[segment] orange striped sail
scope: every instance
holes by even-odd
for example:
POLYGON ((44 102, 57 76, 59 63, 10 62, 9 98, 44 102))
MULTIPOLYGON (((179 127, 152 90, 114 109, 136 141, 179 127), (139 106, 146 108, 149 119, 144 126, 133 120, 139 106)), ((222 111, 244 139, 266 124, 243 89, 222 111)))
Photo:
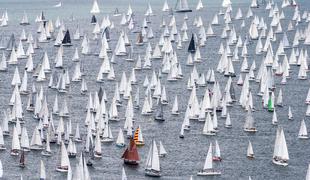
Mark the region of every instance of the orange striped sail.
POLYGON ((134 136, 134 140, 137 146, 143 146, 144 144, 144 142, 141 129, 140 126, 135 130, 134 136))

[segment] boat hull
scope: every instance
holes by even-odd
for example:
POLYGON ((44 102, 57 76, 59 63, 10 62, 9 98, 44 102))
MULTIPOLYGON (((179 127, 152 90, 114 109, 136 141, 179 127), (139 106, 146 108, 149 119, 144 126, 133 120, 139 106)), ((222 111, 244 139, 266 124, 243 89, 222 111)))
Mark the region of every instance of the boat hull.
POLYGON ((43 151, 40 153, 44 156, 51 156, 52 154, 52 153, 47 151, 43 151))
POLYGON ((279 160, 273 159, 272 162, 277 165, 282 166, 288 166, 288 163, 281 160, 279 160))
POLYGON ((160 177, 161 175, 159 171, 150 170, 146 169, 145 171, 145 175, 147 176, 156 177, 160 177))
POLYGON ((56 171, 61 172, 68 172, 68 167, 58 167, 57 166, 56 171))
POLYGON ((116 143, 116 146, 119 147, 124 147, 126 145, 123 143, 116 143))
POLYGON ((308 139, 310 137, 303 135, 299 135, 298 138, 301 139, 308 139))
POLYGON ((124 163, 130 165, 138 165, 139 163, 139 161, 132 160, 124 159, 124 163))
POLYGON ((179 13, 192 12, 192 10, 190 9, 185 9, 183 10, 176 10, 175 12, 179 13))
POLYGON ((217 176, 221 175, 221 172, 219 171, 213 170, 209 170, 211 171, 201 171, 196 174, 199 176, 217 176))

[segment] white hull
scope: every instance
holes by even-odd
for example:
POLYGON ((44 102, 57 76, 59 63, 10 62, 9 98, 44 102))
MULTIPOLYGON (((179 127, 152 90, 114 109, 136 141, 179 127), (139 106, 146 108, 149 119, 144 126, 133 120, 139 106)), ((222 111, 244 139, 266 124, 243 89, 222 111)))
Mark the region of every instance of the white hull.
POLYGON ((104 138, 100 141, 103 142, 113 142, 113 139, 109 138, 104 138))
POLYGON ((201 171, 196 174, 199 176, 216 176, 221 175, 221 172, 219 171, 213 170, 209 170, 211 171, 201 171))
POLYGON ((248 129, 244 128, 245 133, 246 132, 250 132, 254 133, 258 131, 254 128, 252 129, 248 129))
POLYGON ((277 165, 282 166, 288 166, 288 163, 286 162, 280 161, 282 160, 277 160, 273 159, 272 162, 277 165))
POLYGON ((68 172, 68 168, 57 167, 56 170, 56 171, 61 172, 68 172))
POLYGON ((146 169, 145 171, 145 175, 153 177, 160 177, 161 176, 160 172, 146 169))
POLYGON ((298 138, 301 139, 307 139, 310 138, 306 135, 299 135, 298 138))

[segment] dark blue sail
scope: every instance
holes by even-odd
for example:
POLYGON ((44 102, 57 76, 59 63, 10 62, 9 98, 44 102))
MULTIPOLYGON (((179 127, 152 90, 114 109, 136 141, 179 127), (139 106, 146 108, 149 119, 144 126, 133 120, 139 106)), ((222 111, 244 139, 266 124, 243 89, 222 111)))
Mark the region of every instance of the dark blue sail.
POLYGON ((192 34, 192 37, 189 44, 188 51, 188 52, 193 53, 197 52, 196 51, 195 43, 194 38, 194 34, 192 34))
POLYGON ((97 19, 96 19, 95 15, 92 15, 91 22, 91 24, 96 24, 97 23, 97 19))
POLYGON ((71 46, 71 40, 69 30, 67 30, 64 37, 62 41, 62 44, 65 46, 71 46))

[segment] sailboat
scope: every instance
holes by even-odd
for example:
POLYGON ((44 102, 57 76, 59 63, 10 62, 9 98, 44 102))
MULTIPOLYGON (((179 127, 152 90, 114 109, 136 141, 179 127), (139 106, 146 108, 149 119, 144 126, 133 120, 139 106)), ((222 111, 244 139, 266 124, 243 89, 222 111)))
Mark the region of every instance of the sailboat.
POLYGON ((291 107, 289 105, 288 112, 288 118, 289 120, 293 120, 293 117, 291 107))
POLYGON ((76 146, 74 141, 71 140, 73 139, 69 139, 68 148, 68 150, 67 150, 69 158, 75 158, 77 153, 76 146))
POLYGON ((141 128, 140 127, 139 125, 138 128, 135 130, 134 135, 134 140, 136 145, 139 146, 143 146, 144 145, 144 141, 141 128))
POLYGON ((96 25, 97 23, 97 19, 95 15, 92 15, 91 22, 91 24, 96 25))
POLYGON ((28 20, 28 17, 25 11, 24 14, 20 23, 20 25, 25 25, 23 26, 27 25, 31 25, 30 24, 28 20))
MULTIPOLYGON (((44 156, 48 156, 48 157, 52 155, 52 153, 50 147, 50 136, 48 132, 46 139, 45 145, 45 149, 40 153, 44 156)), ((49 125, 48 129, 52 128, 50 126, 49 125)))
POLYGON ((212 148, 212 144, 211 142, 209 147, 207 156, 205 162, 203 169, 197 173, 197 175, 202 176, 208 176, 221 175, 221 172, 217 170, 216 171, 213 167, 212 155, 213 157, 212 148))
POLYGON ((46 172, 44 163, 41 159, 40 161, 40 180, 46 180, 46 172))
POLYGON ((40 133, 38 128, 36 127, 33 133, 30 145, 30 149, 35 150, 39 150, 43 149, 43 147, 40 133))
POLYGON ((184 129, 185 127, 184 122, 181 127, 180 134, 179 133, 179 138, 183 139, 184 137, 184 129))
POLYGON ((124 163, 127 164, 134 165, 138 165, 140 160, 137 148, 135 142, 133 138, 130 139, 129 148, 128 146, 122 156, 123 160, 124 158, 124 163))
POLYGON ((122 169, 122 173, 121 180, 127 180, 127 177, 124 167, 122 169))
POLYGON ((65 46, 72 46, 71 41, 69 30, 67 30, 64 37, 62 41, 62 45, 65 46))
POLYGON ((58 4, 54 5, 55 8, 60 7, 62 6, 62 2, 60 1, 58 4))
POLYGON ((194 34, 192 34, 191 40, 188 48, 188 52, 193 53, 197 52, 196 51, 196 48, 194 38, 194 34))
POLYGON ((122 13, 120 13, 118 8, 116 8, 113 14, 113 16, 117 17, 122 15, 120 14, 122 13))
POLYGON ((277 130, 275 142, 274 149, 273 157, 272 162, 277 165, 284 166, 288 166, 289 155, 288 152, 286 141, 283 129, 282 127, 279 127, 277 130))
POLYGON ((13 131, 12 146, 11 152, 10 154, 14 156, 18 156, 19 154, 20 149, 21 151, 20 143, 17 130, 16 126, 14 126, 13 131))
POLYGON ((157 146, 155 140, 154 141, 153 139, 152 144, 148 153, 146 164, 145 171, 145 175, 153 177, 160 177, 161 175, 160 164, 159 160, 159 156, 157 146))
POLYGON ((204 6, 203 5, 202 0, 199 0, 197 6, 196 5, 196 10, 200 10, 203 9, 204 6))
POLYGON ((247 149, 247 158, 252 159, 254 159, 254 153, 251 141, 249 141, 247 149))
POLYGON ((25 152, 23 151, 22 150, 21 155, 19 165, 21 168, 24 168, 26 164, 25 163, 25 152))
POLYGON ((298 134, 298 138, 301 139, 308 139, 307 127, 306 126, 304 119, 302 119, 300 126, 299 133, 298 134))
POLYGON ((170 9, 168 4, 167 1, 168 0, 165 0, 164 4, 162 8, 162 11, 165 12, 169 11, 169 9, 170 9))
POLYGON ((113 138, 112 131, 108 122, 105 126, 104 130, 103 131, 102 140, 100 141, 105 142, 113 142, 113 138))
POLYGON ((159 156, 161 157, 165 157, 167 153, 162 143, 162 141, 160 141, 159 144, 159 156))
POLYGON ((253 8, 258 8, 259 6, 257 2, 257 0, 252 0, 250 7, 253 8))
POLYGON ((96 132, 95 142, 94 151, 93 153, 95 158, 101 158, 102 156, 101 139, 100 141, 100 138, 99 131, 96 132))
POLYGON ((191 12, 193 11, 189 8, 187 0, 177 0, 176 6, 175 7, 175 11, 178 12, 191 12))
POLYGON ((271 112, 275 111, 274 110, 274 105, 273 98, 274 100, 273 95, 273 93, 271 92, 269 92, 268 105, 267 103, 268 107, 268 111, 271 112))
POLYGON ((92 14, 96 14, 100 13, 99 4, 98 6, 97 0, 94 0, 91 11, 89 12, 92 14))
POLYGON ((255 127, 255 122, 252 114, 252 110, 250 106, 249 105, 246 117, 246 120, 244 126, 244 131, 249 132, 255 132, 258 130, 255 127))
POLYGON ((179 115, 180 111, 179 113, 178 102, 178 97, 176 94, 174 101, 172 109, 172 115, 179 115))
POLYGON ((215 140, 215 152, 212 159, 214 161, 221 161, 222 160, 221 155, 221 153, 219 145, 217 140, 215 140))
POLYGON ((159 97, 158 102, 157 110, 156 110, 154 119, 160 121, 165 121, 163 113, 163 105, 161 101, 161 97, 160 99, 159 97))
POLYGON ((143 37, 142 33, 140 33, 142 32, 138 33, 136 45, 141 46, 144 44, 143 37))
POLYGON ((116 142, 116 146, 120 147, 124 147, 125 145, 123 132, 121 128, 119 130, 118 136, 116 142))
POLYGON ((62 140, 61 145, 61 158, 60 163, 58 166, 57 164, 56 171, 63 172, 68 172, 68 169, 70 165, 70 163, 68 155, 64 142, 62 140))

